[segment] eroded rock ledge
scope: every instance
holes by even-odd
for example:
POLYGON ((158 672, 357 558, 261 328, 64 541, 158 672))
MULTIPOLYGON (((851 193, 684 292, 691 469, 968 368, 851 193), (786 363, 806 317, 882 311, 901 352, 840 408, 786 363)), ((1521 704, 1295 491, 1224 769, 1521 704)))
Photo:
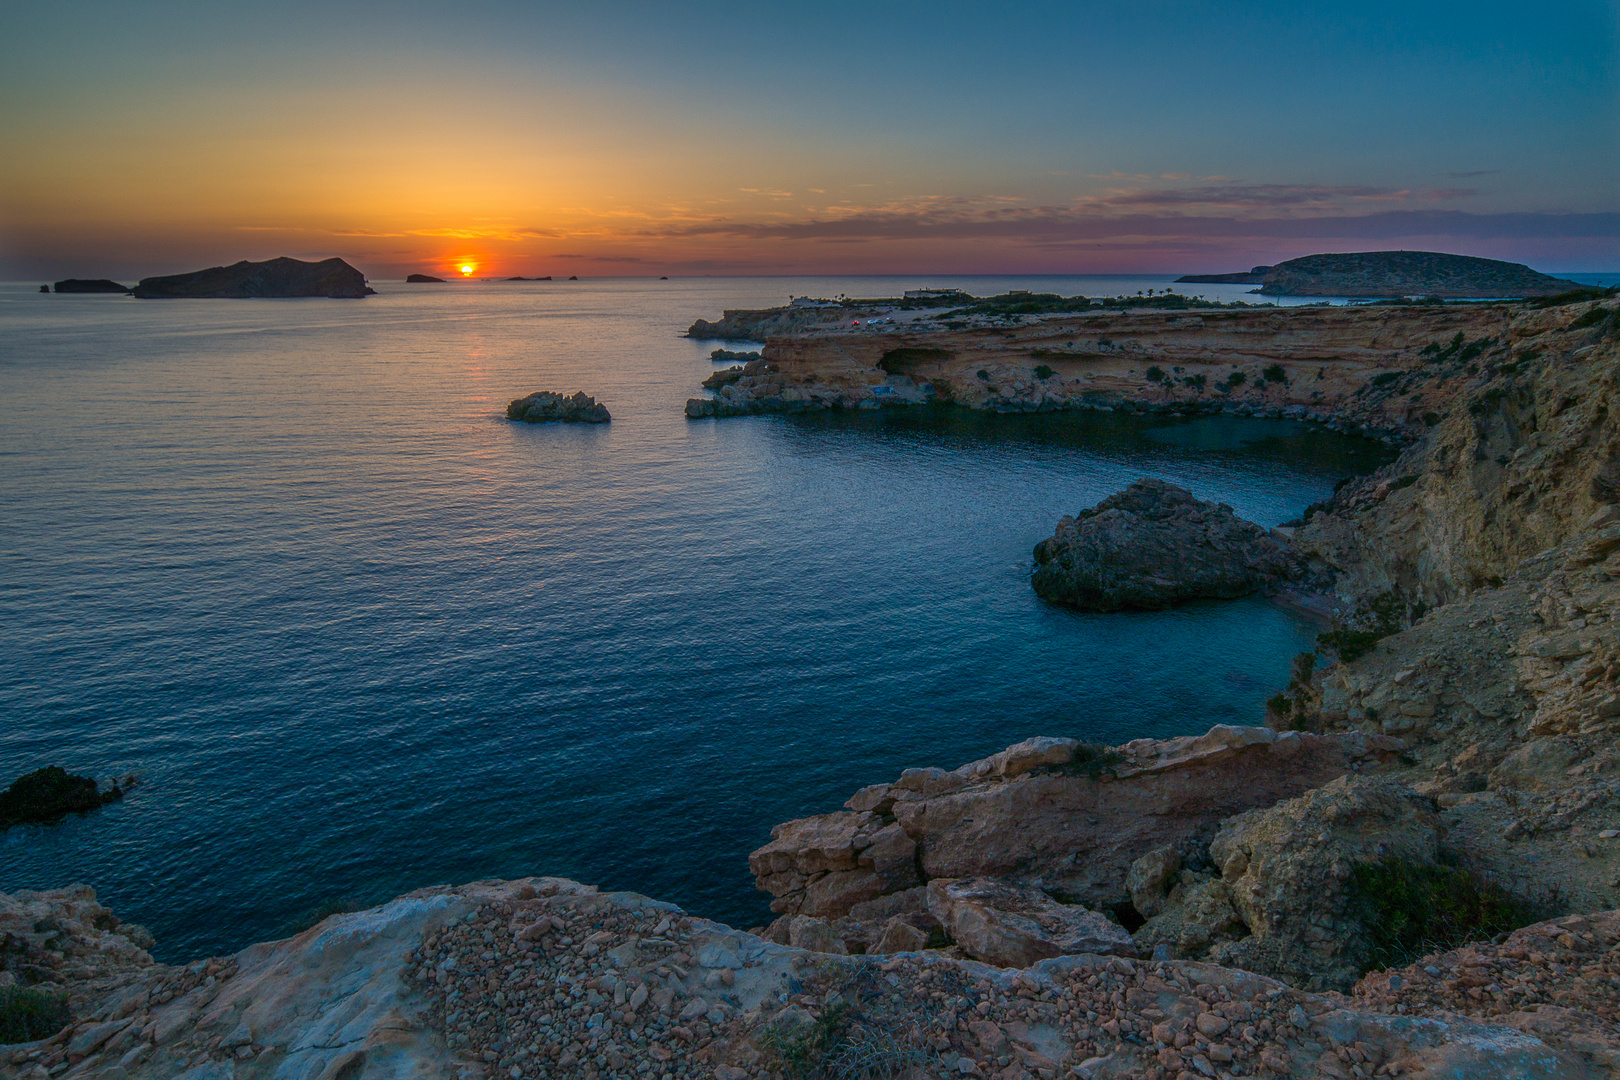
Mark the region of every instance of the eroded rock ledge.
POLYGON ((371 910, 333 917, 297 937, 182 967, 163 966, 87 923, 89 890, 0 896, 0 923, 10 940, 50 921, 56 950, 82 958, 129 957, 56 969, 45 983, 73 991, 79 1019, 53 1037, 0 1049, 0 1077, 120 1080, 402 1080, 425 1076, 483 1080, 547 1077, 754 1080, 802 1076, 807 1066, 835 1075, 994 1076, 1001 1080, 1210 1077, 1501 1076, 1595 1079, 1619 1062, 1615 1032, 1620 912, 1531 927, 1502 943, 1431 958, 1427 967, 1368 977, 1351 996, 1310 994, 1253 974, 1195 961, 1146 962, 1091 953, 1041 960, 1028 969, 1001 969, 921 951, 878 957, 832 956, 775 944, 632 893, 606 893, 560 878, 533 878, 422 890, 371 910), (1581 973, 1567 980, 1539 976, 1552 963, 1581 973), (1487 978, 1501 980, 1510 992, 1472 993, 1487 978), (1555 1006, 1570 987, 1581 994, 1555 1006))

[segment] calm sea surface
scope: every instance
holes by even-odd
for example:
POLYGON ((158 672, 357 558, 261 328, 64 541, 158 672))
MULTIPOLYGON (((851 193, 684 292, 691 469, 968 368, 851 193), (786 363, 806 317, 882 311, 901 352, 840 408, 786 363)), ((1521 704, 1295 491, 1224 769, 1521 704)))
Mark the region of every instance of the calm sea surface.
POLYGON ((687 422, 681 408, 712 368, 708 344, 678 336, 693 318, 804 294, 882 295, 925 284, 1103 295, 1165 285, 1168 279, 778 279, 411 285, 385 282, 365 301, 158 301, 37 294, 37 284, 0 286, 0 783, 47 763, 104 778, 134 770, 144 782, 121 803, 82 818, 0 834, 0 890, 90 882, 121 915, 150 926, 166 960, 239 948, 335 897, 368 904, 425 884, 546 872, 648 893, 746 927, 769 917, 745 860, 779 820, 834 809, 853 789, 922 763, 951 767, 1037 733, 1116 741, 1254 721, 1316 629, 1263 602, 1204 603, 1156 614, 1083 615, 1043 605, 1028 586, 1031 548, 1058 520, 1145 475, 1167 477, 1267 525, 1293 516, 1344 476, 1382 460, 1376 446, 1280 422, 1203 420, 1179 424, 1098 415, 994 417, 948 411, 687 422), (593 392, 614 412, 608 427, 514 425, 502 417, 507 400, 535 389, 593 392))

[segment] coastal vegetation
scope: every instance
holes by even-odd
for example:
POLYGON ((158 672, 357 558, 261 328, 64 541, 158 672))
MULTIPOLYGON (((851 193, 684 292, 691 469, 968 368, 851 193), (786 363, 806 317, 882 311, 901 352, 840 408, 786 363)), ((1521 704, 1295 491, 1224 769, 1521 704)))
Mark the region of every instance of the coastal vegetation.
POLYGON ((1509 894, 1499 883, 1460 863, 1456 853, 1442 851, 1442 861, 1423 863, 1400 858, 1356 865, 1352 871, 1352 903, 1358 910, 1366 932, 1369 951, 1364 971, 1400 967, 1413 963, 1426 954, 1445 952, 1472 941, 1486 940, 1531 924, 1554 912, 1558 906, 1555 895, 1537 904, 1509 894))
POLYGON ((0 986, 0 1045, 26 1042, 47 1037, 60 1030, 71 1018, 66 994, 49 992, 29 987, 0 986))

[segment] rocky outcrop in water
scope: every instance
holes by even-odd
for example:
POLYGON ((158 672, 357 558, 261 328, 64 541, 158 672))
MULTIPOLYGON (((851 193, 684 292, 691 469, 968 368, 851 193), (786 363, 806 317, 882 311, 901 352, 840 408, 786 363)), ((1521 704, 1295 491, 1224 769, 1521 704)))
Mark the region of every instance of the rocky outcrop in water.
POLYGON ((529 423, 562 422, 577 422, 593 424, 610 422, 611 416, 605 405, 596 402, 594 397, 578 392, 571 396, 550 392, 540 391, 510 402, 506 411, 508 419, 529 423))
POLYGON ((80 294, 127 294, 132 291, 129 287, 108 279, 65 279, 54 283, 55 293, 80 294))
POLYGON ((445 283, 446 279, 430 275, 417 273, 409 274, 405 279, 407 283, 445 283))
MULTIPOLYGON (((66 963, 30 985, 68 993, 73 1019, 57 1034, 0 1049, 0 1079, 63 1077, 73 1080, 285 1080, 395 1080, 425 1076, 473 1080, 647 1076, 675 1080, 790 1080, 812 1067, 827 1075, 893 1075, 1172 1080, 1181 1075, 1337 1078, 1366 1074, 1432 1077, 1510 1075, 1531 1080, 1595 1080, 1616 1062, 1614 966, 1620 923, 1615 914, 1530 927, 1503 943, 1435 957, 1430 969, 1366 979, 1352 998, 1320 996, 1245 972, 1189 961, 1146 962, 1094 953, 1055 956, 1023 969, 992 967, 932 951, 869 957, 812 952, 769 942, 632 893, 607 893, 555 877, 423 889, 374 909, 332 917, 299 936, 180 967, 152 964, 138 948, 107 964, 66 963), (1466 994, 1479 974, 1501 972, 1515 989, 1511 999, 1466 994), (1580 973, 1568 979, 1524 979, 1529 956, 1545 957, 1580 973), (1567 985, 1588 991, 1565 999, 1567 985)), ((22 905, 28 925, 54 924, 54 946, 72 956, 100 955, 110 932, 91 925, 115 919, 86 890, 0 898, 0 920, 22 905)))
POLYGON ((283 257, 256 263, 247 261, 183 274, 144 278, 135 287, 132 294, 138 298, 361 298, 374 292, 366 284, 364 275, 340 258, 331 258, 314 263, 283 257))
POLYGON ((1266 271, 1260 292, 1265 295, 1292 296, 1373 297, 1423 296, 1449 299, 1551 296, 1583 287, 1579 283, 1542 274, 1519 263, 1426 251, 1382 251, 1312 255, 1277 264, 1266 271))
MULTIPOLYGON (((71 774, 56 765, 36 770, 19 778, 0 794, 0 832, 20 824, 50 822, 71 813, 84 813, 124 797, 122 787, 115 782, 107 791, 101 791, 93 778, 71 774)), ((126 786, 133 778, 126 778, 126 786)))
POLYGON ((1092 508, 1061 520, 1053 537, 1035 546, 1032 585, 1043 599, 1089 610, 1158 609, 1189 599, 1239 597, 1277 586, 1302 570, 1287 548, 1260 526, 1237 518, 1230 506, 1198 500, 1185 489, 1161 480, 1141 480, 1092 508))

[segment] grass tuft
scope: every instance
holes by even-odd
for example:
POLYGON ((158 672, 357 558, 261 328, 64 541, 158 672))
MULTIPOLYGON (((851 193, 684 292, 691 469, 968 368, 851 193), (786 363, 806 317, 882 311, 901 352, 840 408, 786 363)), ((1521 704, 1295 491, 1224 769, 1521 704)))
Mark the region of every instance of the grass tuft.
POLYGON ((30 988, 8 987, 0 989, 0 1045, 27 1042, 48 1037, 65 1027, 71 1018, 65 995, 53 994, 30 988))

